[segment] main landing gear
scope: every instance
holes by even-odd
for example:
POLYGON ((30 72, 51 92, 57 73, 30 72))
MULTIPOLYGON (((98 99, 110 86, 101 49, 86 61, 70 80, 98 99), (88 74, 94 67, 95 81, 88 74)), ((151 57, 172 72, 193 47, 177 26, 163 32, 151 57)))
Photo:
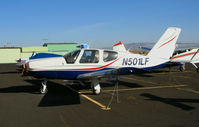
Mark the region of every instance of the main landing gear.
POLYGON ((43 94, 47 93, 48 89, 47 91, 47 80, 46 80, 42 81, 41 85, 42 84, 40 89, 40 93, 43 94))
POLYGON ((181 72, 185 71, 185 63, 183 63, 179 68, 179 69, 181 72))
POLYGON ((199 68, 198 68, 196 70, 199 74, 199 68))
POLYGON ((99 79, 92 79, 91 86, 92 90, 94 95, 99 95, 101 92, 101 88, 99 83, 99 79))
POLYGON ((179 69, 182 73, 185 69, 184 67, 180 66, 179 69))
POLYGON ((196 72, 198 72, 199 74, 199 70, 198 65, 197 67, 195 63, 192 63, 195 68, 196 68, 196 72))
MULTIPOLYGON (((99 95, 101 92, 101 87, 99 83, 99 79, 92 79, 90 84, 92 91, 94 95, 99 95)), ((88 86, 85 84, 89 83, 87 82, 79 81, 81 87, 85 88, 88 86)))
MULTIPOLYGON (((179 69, 182 73, 185 69, 185 64, 183 64, 183 65, 179 67, 179 69)), ((196 72, 198 72, 199 74, 199 69, 196 65, 195 63, 190 63, 196 68, 196 72)))

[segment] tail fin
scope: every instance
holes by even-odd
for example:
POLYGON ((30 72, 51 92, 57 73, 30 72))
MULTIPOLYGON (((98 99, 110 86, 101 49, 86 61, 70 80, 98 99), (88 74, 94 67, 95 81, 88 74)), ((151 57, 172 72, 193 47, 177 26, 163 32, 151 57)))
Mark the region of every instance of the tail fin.
POLYGON ((126 49, 123 43, 121 42, 118 43, 113 46, 113 50, 117 51, 126 52, 126 49))
POLYGON ((179 28, 173 27, 169 27, 161 37, 160 39, 150 51, 147 56, 151 57, 160 58, 167 60, 169 60, 169 59, 172 55, 175 49, 176 43, 178 38, 181 31, 181 29, 179 28))

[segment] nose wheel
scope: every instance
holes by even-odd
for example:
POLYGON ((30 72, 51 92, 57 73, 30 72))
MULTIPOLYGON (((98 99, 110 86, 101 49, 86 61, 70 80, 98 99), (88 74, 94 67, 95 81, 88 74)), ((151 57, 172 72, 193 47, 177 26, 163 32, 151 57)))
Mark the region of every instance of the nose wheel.
POLYGON ((40 93, 43 94, 47 93, 48 89, 47 91, 47 80, 46 80, 42 81, 41 85, 42 84, 40 89, 40 93))

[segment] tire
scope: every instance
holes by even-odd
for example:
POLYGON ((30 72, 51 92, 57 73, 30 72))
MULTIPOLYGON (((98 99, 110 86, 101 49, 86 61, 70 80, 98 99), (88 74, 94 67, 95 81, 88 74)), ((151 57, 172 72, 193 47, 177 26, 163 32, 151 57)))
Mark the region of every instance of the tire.
POLYGON ((41 86, 40 91, 41 94, 46 94, 48 91, 46 87, 44 91, 43 90, 43 86, 41 86))
POLYGON ((197 73, 199 73, 199 68, 196 69, 197 73))
POLYGON ((96 90, 96 88, 95 90, 93 86, 92 90, 94 95, 100 95, 101 93, 101 89, 96 90))
POLYGON ((178 69, 182 72, 185 70, 183 69, 185 68, 181 67, 178 69))

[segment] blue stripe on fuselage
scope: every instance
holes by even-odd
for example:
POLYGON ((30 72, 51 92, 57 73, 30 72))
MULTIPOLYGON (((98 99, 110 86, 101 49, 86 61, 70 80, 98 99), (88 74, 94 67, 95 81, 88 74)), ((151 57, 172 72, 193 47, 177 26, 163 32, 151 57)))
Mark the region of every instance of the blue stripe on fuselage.
POLYGON ((38 78, 42 78, 57 79, 63 79, 70 80, 74 80, 76 79, 78 75, 88 73, 99 71, 111 69, 113 68, 103 68, 105 69, 95 70, 82 71, 76 70, 65 70, 57 71, 59 70, 45 71, 33 71, 31 72, 33 76, 37 77, 38 78))
POLYGON ((165 67, 169 62, 168 62, 155 66, 143 68, 143 70, 151 70, 165 67))

